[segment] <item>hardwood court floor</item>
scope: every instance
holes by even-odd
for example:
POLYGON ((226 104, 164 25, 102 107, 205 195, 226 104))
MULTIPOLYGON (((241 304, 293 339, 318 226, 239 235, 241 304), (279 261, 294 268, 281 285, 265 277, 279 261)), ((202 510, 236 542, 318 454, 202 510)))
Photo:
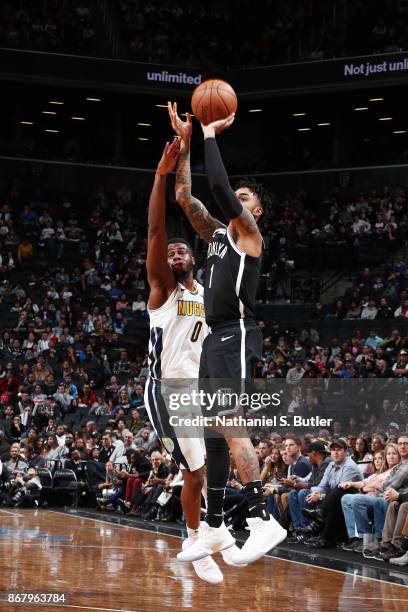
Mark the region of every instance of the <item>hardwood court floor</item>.
POLYGON ((0 510, 0 608, 11 612, 25 610, 71 612, 77 610, 116 612, 160 612, 191 609, 195 612, 248 610, 286 612, 347 612, 351 609, 370 612, 381 610, 400 612, 408 600, 408 589, 402 586, 284 560, 267 557, 245 568, 238 569, 227 566, 216 556, 224 574, 224 583, 215 587, 199 580, 190 564, 179 563, 175 558, 182 542, 179 538, 46 510, 20 510, 0 510), (56 592, 65 594, 66 604, 27 605, 21 606, 4 601, 5 591, 20 592, 56 592))

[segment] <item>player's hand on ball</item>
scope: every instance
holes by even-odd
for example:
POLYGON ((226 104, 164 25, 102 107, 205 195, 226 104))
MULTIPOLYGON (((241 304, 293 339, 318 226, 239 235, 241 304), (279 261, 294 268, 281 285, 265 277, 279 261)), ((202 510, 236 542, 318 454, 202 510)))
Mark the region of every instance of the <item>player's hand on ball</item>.
POLYGON ((203 132, 205 137, 210 137, 220 133, 231 126, 234 121, 235 117, 235 113, 233 113, 226 118, 215 121, 207 125, 201 124, 203 132))
POLYGON ((174 170, 177 164, 180 152, 180 138, 176 136, 171 143, 167 142, 157 168, 157 175, 165 176, 174 170))
POLYGON ((186 121, 182 121, 178 115, 177 110, 177 104, 175 101, 174 103, 168 102, 168 110, 172 126, 175 132, 183 141, 184 145, 189 146, 192 133, 192 120, 191 116, 187 111, 186 116, 186 121))

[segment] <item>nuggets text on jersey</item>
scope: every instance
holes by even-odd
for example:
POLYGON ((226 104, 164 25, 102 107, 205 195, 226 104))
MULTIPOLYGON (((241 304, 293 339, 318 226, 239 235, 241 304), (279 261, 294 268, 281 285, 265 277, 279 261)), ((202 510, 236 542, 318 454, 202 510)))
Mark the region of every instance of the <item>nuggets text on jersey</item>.
POLYGON ((199 302, 194 301, 178 300, 178 304, 177 315, 180 316, 192 316, 204 318, 205 316, 204 304, 199 302))

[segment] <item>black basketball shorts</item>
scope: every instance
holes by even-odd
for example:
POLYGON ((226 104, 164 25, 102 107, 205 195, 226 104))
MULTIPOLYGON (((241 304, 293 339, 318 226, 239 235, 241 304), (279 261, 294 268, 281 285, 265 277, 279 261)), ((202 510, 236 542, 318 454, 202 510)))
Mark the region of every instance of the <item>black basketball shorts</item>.
MULTIPOLYGON (((240 393, 244 392, 249 393, 253 388, 251 383, 255 365, 261 357, 263 340, 261 331, 253 321, 247 322, 241 320, 237 322, 213 328, 204 341, 201 355, 199 375, 201 389, 213 393, 217 391, 240 393)), ((218 403, 218 408, 215 404, 210 414, 219 414, 223 412, 234 412, 233 406, 230 411, 218 403)))

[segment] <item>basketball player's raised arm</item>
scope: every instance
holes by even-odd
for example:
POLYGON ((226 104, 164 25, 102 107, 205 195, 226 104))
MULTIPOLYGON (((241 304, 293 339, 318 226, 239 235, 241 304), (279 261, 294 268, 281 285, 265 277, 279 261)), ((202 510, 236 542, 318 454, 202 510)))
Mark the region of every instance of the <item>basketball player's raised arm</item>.
POLYGON ((215 138, 216 134, 229 127, 234 122, 234 115, 230 115, 228 118, 211 123, 207 126, 203 125, 205 162, 206 172, 211 191, 217 203, 224 214, 229 220, 232 231, 236 234, 240 242, 240 248, 249 255, 258 256, 262 253, 262 237, 254 217, 242 204, 230 184, 220 152, 215 138))
POLYGON ((182 141, 179 159, 176 174, 176 199, 178 203, 183 209, 193 228, 198 235, 206 241, 210 241, 215 230, 221 227, 225 227, 223 223, 218 220, 213 218, 201 201, 194 197, 191 192, 190 141, 191 143, 192 126, 191 115, 186 114, 187 119, 184 123, 178 116, 177 111, 177 103, 171 104, 169 101, 168 105, 170 118, 173 128, 182 141))
POLYGON ((168 262, 168 243, 165 224, 166 202, 166 189, 167 175, 175 169, 180 151, 180 140, 176 137, 171 144, 167 142, 156 171, 154 182, 149 201, 148 216, 148 242, 146 267, 148 280, 151 290, 149 301, 155 303, 149 305, 153 308, 157 308, 156 302, 160 301, 160 294, 167 299, 166 292, 175 286, 174 274, 168 262))

